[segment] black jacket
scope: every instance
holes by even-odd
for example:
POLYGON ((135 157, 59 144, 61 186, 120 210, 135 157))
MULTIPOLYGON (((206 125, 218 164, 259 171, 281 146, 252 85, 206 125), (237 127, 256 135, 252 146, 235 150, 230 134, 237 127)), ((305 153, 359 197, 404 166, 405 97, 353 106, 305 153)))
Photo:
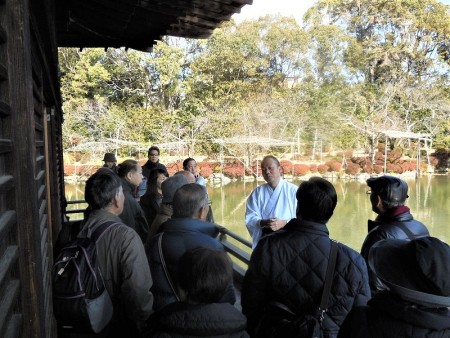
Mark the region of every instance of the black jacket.
POLYGON ((160 195, 156 195, 151 193, 147 193, 141 197, 139 203, 145 214, 146 219, 149 226, 153 223, 154 220, 160 209, 161 199, 162 201, 162 196, 160 195))
POLYGON ((240 338, 249 337, 245 330, 246 326, 246 319, 232 304, 224 303, 200 304, 195 305, 182 302, 177 302, 168 305, 150 317, 148 322, 150 328, 144 337, 156 337, 160 338, 165 337, 169 338, 182 337, 224 337, 240 338))
POLYGON ((359 306, 353 309, 345 320, 339 333, 339 338, 366 338, 415 337, 419 338, 426 337, 450 337, 450 311, 446 308, 435 309, 425 308, 405 301, 394 294, 387 291, 377 293, 368 303, 367 306, 359 306))
POLYGON ((161 169, 165 171, 168 174, 166 166, 158 162, 156 163, 154 163, 149 160, 142 166, 142 172, 143 176, 147 178, 148 181, 150 173, 153 169, 161 169))
POLYGON ((139 235, 144 244, 146 240, 149 228, 148 224, 146 220, 144 212, 139 204, 134 197, 132 192, 133 192, 134 187, 124 179, 121 179, 122 181, 123 192, 125 197, 123 212, 119 217, 120 217, 124 224, 134 229, 139 235))
MULTIPOLYGON (((160 233, 163 233, 162 242, 162 251, 164 260, 176 290, 178 290, 178 263, 181 257, 188 251, 197 247, 205 247, 218 250, 224 250, 223 246, 216 238, 218 234, 218 229, 215 224, 196 219, 186 218, 175 218, 167 221, 161 225, 160 233)), ((158 241, 160 236, 156 234, 146 245, 146 250, 149 261, 153 281, 152 292, 154 295, 154 310, 157 310, 169 304, 178 301, 165 275, 158 249, 158 241)), ((225 302, 234 303, 236 299, 233 285, 231 285, 223 300, 225 302)))
MULTIPOLYGON (((331 245, 327 228, 324 224, 293 219, 283 229, 262 238, 253 252, 249 266, 244 279, 241 301, 244 315, 248 318, 248 331, 252 334, 264 310, 266 304, 273 300, 283 303, 297 314, 311 314, 315 313, 320 302, 331 245)), ((324 324, 326 337, 335 337, 344 319, 353 306, 359 304, 365 304, 370 297, 367 270, 364 259, 355 251, 339 242, 336 264, 332 285, 330 301, 331 305, 325 317, 324 324)))
MULTIPOLYGON (((407 207, 402 207, 405 211, 394 216, 390 216, 389 213, 379 215, 375 221, 368 221, 370 231, 365 239, 361 249, 361 254, 367 262, 370 248, 377 242, 384 239, 409 239, 429 236, 429 232, 425 225, 418 221, 414 220, 407 207), (402 227, 406 227, 408 230, 402 230, 402 227)), ((369 267, 369 281, 372 293, 374 293, 386 289, 381 282, 369 267)))

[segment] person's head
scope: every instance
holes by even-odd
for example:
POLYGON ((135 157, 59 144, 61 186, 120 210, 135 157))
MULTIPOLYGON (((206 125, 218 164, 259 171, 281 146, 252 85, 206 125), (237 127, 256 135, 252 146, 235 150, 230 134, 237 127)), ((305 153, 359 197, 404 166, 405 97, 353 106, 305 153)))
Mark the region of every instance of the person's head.
POLYGON ((121 181, 119 177, 110 170, 106 168, 101 168, 86 181, 85 190, 85 199, 92 210, 104 209, 117 215, 121 214, 123 210, 124 198, 121 181))
POLYGON ((119 177, 123 178, 125 180, 135 187, 138 187, 142 181, 143 177, 142 173, 142 169, 138 162, 134 160, 129 159, 119 164, 118 173, 119 177))
POLYGON ((184 185, 189 183, 186 178, 182 175, 175 175, 173 176, 168 178, 162 182, 161 186, 163 198, 162 199, 162 203, 167 204, 172 204, 175 193, 178 189, 184 185))
POLYGON ((371 188, 370 193, 370 198, 372 206, 372 210, 377 213, 381 214, 394 207, 403 206, 405 201, 408 197, 408 188, 407 183, 399 178, 387 175, 379 177, 370 178, 366 181, 368 186, 371 188))
POLYGON ((233 271, 231 260, 225 252, 202 247, 199 247, 188 251, 183 255, 179 262, 179 273, 182 278, 179 278, 180 282, 180 286, 187 295, 187 301, 191 303, 216 303, 220 301, 225 294, 232 280, 233 271))
POLYGON ((173 218, 193 218, 205 220, 209 209, 208 197, 207 193, 206 188, 198 184, 194 183, 189 183, 179 188, 175 193, 172 204, 173 208, 173 218))
POLYGON ((194 158, 188 158, 183 161, 183 169, 186 171, 190 172, 194 175, 197 175, 197 164, 194 158))
POLYGON ((282 172, 282 169, 279 162, 277 158, 271 155, 264 157, 261 163, 261 168, 263 177, 266 182, 272 187, 276 187, 279 183, 282 172))
POLYGON ((196 177, 195 179, 194 173, 193 175, 190 171, 184 170, 182 170, 175 173, 174 176, 178 175, 182 175, 187 179, 188 183, 195 183, 196 181, 196 177))
POLYGON ((154 163, 156 163, 159 161, 160 151, 158 147, 156 146, 151 146, 148 151, 148 160, 149 160, 154 163))
POLYGON ((328 181, 319 177, 313 177, 306 181, 302 182, 299 187, 296 194, 297 202, 297 218, 305 220, 313 221, 322 223, 326 223, 332 216, 337 203, 337 194, 333 185, 328 181))
POLYGON ((424 237, 409 241, 396 239, 387 239, 379 241, 372 246, 369 252, 369 257, 368 262, 370 267, 387 287, 393 293, 410 302, 429 307, 450 307, 450 246, 436 238, 430 237, 424 237))
POLYGON ((147 182, 147 194, 152 194, 156 195, 159 194, 159 191, 162 191, 161 184, 169 177, 166 171, 162 169, 154 169, 150 171, 149 178, 147 182))
POLYGON ((112 153, 105 153, 104 156, 103 160, 108 168, 111 168, 116 164, 117 160, 114 154, 112 153))

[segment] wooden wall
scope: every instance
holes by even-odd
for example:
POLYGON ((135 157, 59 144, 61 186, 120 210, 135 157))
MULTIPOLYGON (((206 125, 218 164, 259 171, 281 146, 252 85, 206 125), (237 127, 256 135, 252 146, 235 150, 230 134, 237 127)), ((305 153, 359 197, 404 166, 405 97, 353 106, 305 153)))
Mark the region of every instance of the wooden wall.
POLYGON ((0 0, 0 337, 56 337, 52 310, 50 277, 52 261, 52 241, 61 226, 61 202, 63 194, 62 173, 61 130, 62 116, 60 106, 59 87, 56 74, 56 46, 54 38, 52 2, 48 0, 0 0))

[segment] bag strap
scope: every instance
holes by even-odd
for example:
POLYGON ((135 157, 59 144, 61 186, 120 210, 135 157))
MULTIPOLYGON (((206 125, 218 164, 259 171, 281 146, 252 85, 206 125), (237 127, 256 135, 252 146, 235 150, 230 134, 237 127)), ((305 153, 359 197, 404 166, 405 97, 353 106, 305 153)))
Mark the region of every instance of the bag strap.
POLYGON ((337 241, 331 240, 331 245, 329 258, 325 278, 324 287, 322 292, 322 296, 320 304, 320 309, 325 311, 328 307, 329 299, 332 283, 335 267, 337 255, 338 247, 337 241))
POLYGON ((401 229, 407 236, 409 240, 412 240, 416 238, 417 237, 405 224, 401 223, 394 223, 393 225, 401 229))
POLYGON ((167 268, 163 254, 162 247, 162 239, 164 232, 162 232, 158 234, 158 250, 161 263, 165 274, 169 284, 171 288, 173 293, 178 301, 180 301, 180 297, 178 295, 174 286, 168 270, 167 268))
POLYGON ((324 286, 321 299, 319 310, 319 323, 321 328, 323 329, 323 323, 325 312, 328 310, 330 294, 337 256, 338 246, 337 241, 331 240, 331 245, 330 252, 325 278, 324 286))
POLYGON ((117 222, 113 221, 108 221, 104 223, 103 223, 95 229, 92 233, 90 237, 94 242, 97 242, 103 235, 112 225, 117 224, 117 222))

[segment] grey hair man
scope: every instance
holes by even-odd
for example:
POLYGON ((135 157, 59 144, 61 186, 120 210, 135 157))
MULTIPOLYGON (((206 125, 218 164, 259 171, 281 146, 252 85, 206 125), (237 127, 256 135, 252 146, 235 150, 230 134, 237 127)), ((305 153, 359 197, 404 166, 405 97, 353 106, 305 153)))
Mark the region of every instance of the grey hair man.
POLYGON ((110 170, 106 168, 101 168, 87 180, 85 190, 85 199, 92 210, 78 237, 88 237, 99 227, 106 222, 115 222, 97 242, 97 258, 101 272, 104 278, 105 286, 113 302, 115 315, 113 321, 107 329, 111 332, 120 332, 124 335, 138 332, 144 321, 152 314, 153 296, 150 291, 152 280, 142 241, 136 231, 124 224, 119 217, 122 212, 124 204, 124 195, 120 178, 110 170))
POLYGON ((189 183, 184 175, 175 175, 168 178, 161 184, 162 194, 163 196, 158 214, 157 214, 150 227, 147 239, 147 242, 159 232, 161 224, 162 224, 173 216, 173 200, 175 193, 178 189, 184 185, 189 183))
MULTIPOLYGON (((217 225, 206 221, 207 212, 209 207, 206 188, 195 183, 191 183, 182 186, 176 192, 173 199, 173 217, 161 225, 160 233, 152 238, 147 246, 147 253, 154 282, 152 290, 155 297, 154 308, 156 310, 166 305, 182 299, 183 295, 179 293, 178 266, 178 261, 187 251, 197 247, 204 247, 224 251, 224 247, 217 238, 219 231, 217 225), (169 281, 170 279, 172 281, 173 289, 169 281)), ((227 292, 222 299, 222 302, 227 302, 234 304, 236 299, 233 286, 231 283, 227 292)))
MULTIPOLYGON (((367 262, 370 248, 378 241, 389 238, 396 239, 412 239, 429 236, 428 228, 422 223, 414 219, 409 208, 405 206, 405 202, 408 197, 408 186, 405 181, 397 177, 387 175, 368 179, 367 184, 370 189, 368 192, 373 211, 378 215, 375 221, 368 220, 368 234, 365 239, 361 250, 361 254, 367 262)), ((385 289, 383 284, 369 266, 369 280, 372 294, 385 289)))

